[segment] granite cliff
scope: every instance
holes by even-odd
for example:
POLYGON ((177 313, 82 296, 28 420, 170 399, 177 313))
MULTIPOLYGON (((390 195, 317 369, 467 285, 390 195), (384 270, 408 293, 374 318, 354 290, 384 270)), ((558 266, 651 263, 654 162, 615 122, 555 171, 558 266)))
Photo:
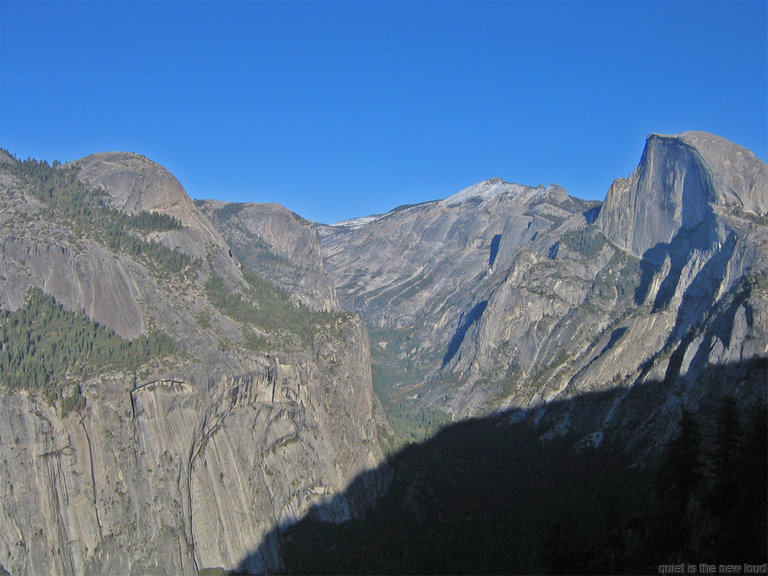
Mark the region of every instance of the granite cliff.
POLYGON ((549 412, 556 434, 580 429, 586 441, 600 443, 606 429, 625 419, 634 421, 628 433, 637 435, 636 444, 647 448, 669 437, 681 405, 695 409, 712 398, 731 393, 745 401, 765 396, 768 343, 768 168, 747 150, 714 135, 693 132, 674 136, 650 135, 637 170, 628 178, 616 179, 602 205, 572 198, 556 185, 533 188, 490 179, 443 200, 397 209, 385 215, 321 228, 327 270, 334 276, 341 303, 363 316, 371 332, 375 385, 393 419, 405 413, 437 414, 455 420, 511 408, 534 410, 537 419, 543 418, 551 401, 614 388, 629 390, 649 381, 664 381, 667 388, 642 413, 624 404, 621 396, 592 415, 549 412), (733 362, 755 367, 727 382, 707 380, 708 367, 733 362))
MULTIPOLYGON (((190 199, 179 182, 163 168, 138 154, 102 153, 65 165, 21 162, 0 151, 0 491, 0 569, 15 574, 196 574, 205 567, 269 573, 283 569, 283 534, 300 518, 341 522, 364 515, 393 477, 383 453, 425 438, 448 422, 493 415, 479 426, 530 425, 530 443, 547 442, 568 454, 575 445, 600 447, 620 439, 627 460, 641 465, 675 434, 681 408, 710 415, 725 396, 742 406, 765 402, 768 380, 768 167, 750 152, 717 136, 691 131, 677 136, 650 135, 636 171, 613 182, 603 203, 574 199, 557 185, 531 187, 491 178, 442 199, 329 226, 311 223, 279 206, 190 199)), ((447 430, 439 439, 474 432, 470 422, 447 430)), ((408 506, 428 496, 401 489, 408 506)), ((412 449, 393 457, 398 462, 419 456, 412 449)))
MULTIPOLYGON (((358 318, 337 310, 331 290, 317 301, 299 298, 297 305, 260 270, 252 270, 234 257, 232 248, 172 175, 155 163, 135 154, 109 153, 90 156, 69 166, 21 163, 6 155, 0 169, 0 307, 5 322, 30 321, 30 345, 18 355, 12 341, 4 342, 5 358, 20 378, 3 377, 0 398, 0 564, 12 574, 195 574, 204 567, 234 568, 259 543, 264 552, 246 567, 258 571, 280 569, 281 557, 277 540, 263 541, 274 527, 285 525, 343 489, 355 474, 377 464, 381 457, 377 435, 378 405, 371 388, 367 331, 358 318), (137 343, 134 351, 105 365, 88 358, 89 344, 57 373, 43 378, 36 354, 58 345, 60 351, 83 340, 83 327, 61 342, 57 335, 69 325, 89 326, 98 339, 137 343), (30 302, 53 297, 52 308, 61 319, 54 330, 34 314, 30 302), (165 352, 141 357, 141 342, 164 342, 165 352)), ((342 520, 361 513, 367 502, 337 497, 325 517, 342 520)), ((314 233, 299 221, 283 224, 288 236, 314 233)), ((293 248, 275 235, 271 246, 290 252, 293 248)))
POLYGON ((196 206, 214 223, 224 236, 237 257, 245 266, 263 271, 275 284, 285 290, 295 302, 302 304, 313 310, 328 311, 337 311, 341 310, 331 278, 325 271, 318 233, 311 223, 277 204, 230 203, 214 200, 200 200, 196 206))

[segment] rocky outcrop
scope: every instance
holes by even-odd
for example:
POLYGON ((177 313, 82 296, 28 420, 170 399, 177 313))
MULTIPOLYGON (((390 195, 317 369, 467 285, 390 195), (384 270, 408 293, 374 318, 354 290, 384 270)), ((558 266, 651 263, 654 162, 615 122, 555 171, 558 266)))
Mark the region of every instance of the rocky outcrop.
POLYGON ((73 163, 79 168, 81 177, 96 187, 105 190, 109 195, 111 205, 124 212, 134 214, 142 210, 162 212, 178 218, 186 227, 193 228, 215 234, 211 226, 204 225, 199 213, 195 211, 194 204, 176 178, 161 166, 138 154, 121 152, 108 152, 90 155, 73 163))
MULTIPOLYGON (((338 313, 315 314, 298 326, 268 324, 258 312, 269 306, 291 306, 278 301, 267 303, 249 283, 225 240, 166 170, 136 155, 94 155, 77 163, 80 177, 102 188, 114 208, 127 213, 149 210, 175 216, 182 226, 157 232, 129 232, 192 257, 189 264, 177 271, 165 270, 151 256, 107 246, 102 236, 63 219, 46 216, 41 203, 12 172, 0 169, 0 308, 13 311, 24 304, 28 288, 39 287, 74 313, 81 313, 128 338, 158 330, 176 341, 177 351, 131 369, 91 374, 74 382, 84 399, 84 407, 71 410, 37 390, 10 389, 0 378, 0 562, 11 574, 194 574, 206 567, 236 568, 247 557, 249 571, 279 570, 282 561, 275 532, 323 502, 328 519, 346 519, 361 513, 377 490, 350 499, 340 494, 355 475, 381 461, 377 427, 384 425, 372 390, 367 330, 354 315, 338 313), (233 298, 211 290, 216 278, 233 298)), ((275 250, 293 250, 274 238, 275 250)), ((288 308, 271 312, 293 319, 288 308)))
POLYGON ((722 138, 701 132, 689 132, 676 136, 650 135, 638 169, 627 179, 618 179, 610 188, 597 222, 602 231, 620 247, 640 257, 655 246, 670 242, 680 230, 692 230, 703 223, 712 213, 712 206, 741 210, 759 217, 768 214, 768 171, 765 164, 759 161, 748 151, 722 138))
POLYGON ((433 308, 449 298, 464 300, 466 288, 477 286, 479 280, 490 277, 494 270, 503 269, 521 248, 536 242, 543 234, 560 226, 570 218, 583 223, 582 213, 593 205, 571 198, 563 198, 562 189, 556 186, 534 188, 503 182, 497 179, 480 183, 444 200, 396 209, 361 226, 352 227, 341 225, 320 228, 327 269, 334 277, 343 303, 351 309, 362 313, 373 326, 387 326, 392 318, 397 327, 408 325, 421 315, 428 314, 432 329, 436 320, 439 327, 443 321, 433 308))
MULTIPOLYGON (((257 546, 264 555, 249 566, 253 571, 276 570, 280 565, 279 543, 262 541, 274 527, 284 526, 344 489, 353 475, 377 464, 378 453, 375 423, 370 417, 371 393, 358 385, 365 377, 366 362, 359 364, 362 373, 328 374, 327 358, 286 365, 275 359, 254 364, 249 372, 198 382, 178 374, 137 382, 118 374, 81 384, 88 408, 63 417, 57 408, 28 393, 2 393, 0 438, 3 529, 0 533, 0 559, 11 573, 107 574, 122 573, 195 574, 203 567, 233 568, 257 546)), ((365 349, 354 350, 352 359, 328 344, 319 353, 348 368, 365 357, 365 349)), ((332 519, 344 520, 359 512, 359 503, 337 499, 332 519)), ((343 342, 353 348, 361 327, 349 326, 349 339, 343 342)))

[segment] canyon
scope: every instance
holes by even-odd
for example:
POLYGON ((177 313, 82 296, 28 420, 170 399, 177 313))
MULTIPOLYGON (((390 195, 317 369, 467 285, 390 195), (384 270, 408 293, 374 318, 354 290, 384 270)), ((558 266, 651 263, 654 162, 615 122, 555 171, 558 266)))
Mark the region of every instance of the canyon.
MULTIPOLYGON (((387 459, 412 443, 427 441, 441 426, 493 416, 499 425, 530 422, 543 446, 567 438, 575 451, 620 444, 626 457, 639 467, 658 458, 662 447, 676 434, 681 410, 710 414, 726 396, 742 407, 766 403, 768 367, 768 166, 746 149, 710 133, 690 132, 649 136, 636 171, 613 182, 603 202, 580 200, 556 185, 534 187, 490 179, 433 202, 398 207, 387 213, 329 225, 310 222, 276 204, 243 204, 191 199, 173 175, 142 155, 114 152, 95 154, 65 165, 24 162, 0 152, 0 307, 9 331, 15 314, 29 314, 32 289, 53 300, 63 311, 130 343, 152 337, 172 346, 104 366, 83 355, 42 386, 24 385, 22 364, 2 345, 20 379, 0 378, 0 567, 12 574, 194 574, 213 568, 258 573, 285 570, 281 534, 304 517, 337 524, 363 517, 394 481, 387 459)), ((29 358, 58 336, 44 328, 30 335, 29 358)))

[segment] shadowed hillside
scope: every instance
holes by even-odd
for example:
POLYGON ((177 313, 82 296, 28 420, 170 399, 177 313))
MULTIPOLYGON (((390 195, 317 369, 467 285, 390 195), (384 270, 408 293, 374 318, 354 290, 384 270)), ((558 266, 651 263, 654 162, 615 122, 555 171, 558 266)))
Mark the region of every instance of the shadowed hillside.
MULTIPOLYGON (((627 391, 616 389, 551 403, 545 410, 512 410, 487 418, 467 420, 447 427, 425 443, 410 445, 388 459, 380 469, 357 478, 348 488, 346 497, 364 489, 374 474, 391 473, 390 489, 364 517, 338 524, 319 521, 325 514, 318 507, 293 526, 276 529, 270 536, 281 540, 285 573, 447 574, 500 573, 657 573, 659 564, 691 562, 763 564, 768 558, 766 543, 766 387, 768 374, 765 359, 708 370, 708 386, 717 381, 719 389, 697 412, 679 411, 667 441, 659 442, 668 423, 656 422, 643 431, 621 423, 629 422, 621 414, 598 447, 592 447, 581 434, 557 435, 555 426, 565 412, 581 420, 573 428, 586 430, 594 417, 627 391), (739 388, 750 392, 738 401, 727 392, 739 388)), ((657 404, 662 382, 632 387, 626 405, 637 412, 657 404)), ((239 565, 243 573, 260 551, 256 550, 239 565)))

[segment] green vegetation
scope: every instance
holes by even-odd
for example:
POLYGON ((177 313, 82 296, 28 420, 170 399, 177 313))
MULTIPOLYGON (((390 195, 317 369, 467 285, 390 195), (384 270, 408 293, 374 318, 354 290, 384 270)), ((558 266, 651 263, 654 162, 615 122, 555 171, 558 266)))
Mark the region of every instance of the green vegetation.
POLYGON ((196 315, 196 319, 199 326, 205 330, 211 329, 211 316, 210 312, 206 310, 202 310, 196 315))
POLYGON ((398 450, 407 445, 422 442, 432 437, 441 429, 452 422, 450 415, 438 410, 416 409, 412 404, 404 402, 395 404, 388 402, 385 408, 385 414, 394 434, 393 444, 389 450, 398 450))
POLYGON ((741 281, 745 290, 749 291, 750 295, 756 291, 761 292, 768 290, 768 269, 759 271, 751 270, 747 272, 741 281))
POLYGON ((246 230, 243 232, 248 239, 247 246, 237 245, 232 246, 232 250, 237 260, 252 270, 273 270, 275 266, 293 268, 293 265, 284 258, 274 253, 267 243, 258 236, 246 230))
POLYGON ((737 558, 744 562, 763 563, 766 558, 766 512, 768 505, 766 499, 768 467, 768 421, 765 406, 755 406, 741 421, 739 408, 734 398, 726 398, 720 403, 715 419, 716 425, 711 437, 711 449, 704 448, 706 438, 698 419, 688 411, 683 412, 678 435, 666 448, 658 470, 655 499, 655 513, 648 520, 649 544, 662 558, 671 563, 678 559, 697 558, 713 563, 724 557, 737 558))
MULTIPOLYGON (((423 442, 431 437, 451 421, 450 415, 438 410, 431 410, 421 407, 406 398, 415 392, 416 386, 421 382, 424 374, 414 366, 412 360, 400 358, 400 353, 411 337, 408 331, 380 329, 371 329, 370 338, 373 343, 387 342, 385 347, 373 345, 372 350, 372 380, 374 392, 380 401, 394 436, 381 446, 385 452, 391 453, 409 444, 423 442)), ((420 358, 429 364, 431 354, 423 353, 420 358)))
POLYGON ((608 241, 606 237, 593 225, 575 229, 565 233, 561 238, 560 242, 569 248, 588 258, 596 256, 603 248, 608 241))
POLYGON ((75 409, 84 405, 78 385, 69 396, 63 392, 79 380, 110 371, 134 370, 152 358, 169 355, 176 351, 176 342, 163 333, 155 333, 132 340, 123 339, 113 331, 79 314, 67 311, 50 296, 37 289, 31 289, 23 307, 13 312, 0 310, 0 371, 3 385, 41 392, 50 402, 61 398, 65 403, 64 408, 75 409))
POLYGON ((429 287, 434 282, 434 278, 429 275, 420 275, 406 282, 402 285, 398 287, 399 293, 391 300, 390 304, 400 303, 414 296, 429 287))
POLYGON ((175 249, 171 249, 155 241, 143 239, 139 233, 145 233, 181 229, 181 223, 169 215, 144 211, 131 215, 119 211, 106 205, 105 193, 90 186, 77 178, 79 168, 29 159, 9 166, 13 174, 25 185, 25 189, 43 204, 42 215, 46 218, 63 220, 76 233, 91 237, 106 244, 110 249, 139 257, 167 272, 178 273, 194 263, 191 257, 175 249))
POLYGON ((555 229, 561 225, 567 218, 553 214, 538 214, 537 216, 549 221, 552 223, 551 229, 555 229))
POLYGON ((623 300, 630 297, 634 298, 636 291, 640 285, 642 274, 640 259, 637 258, 625 252, 617 251, 611 262, 619 258, 621 267, 618 276, 615 281, 615 285, 619 299, 623 300))
POLYGON ((214 568, 203 568, 198 572, 198 576, 226 576, 231 572, 225 571, 223 568, 218 567, 214 568))
POLYGON ((597 275, 594 282, 593 290, 599 297, 614 300, 623 301, 634 297, 635 292, 640 284, 642 272, 639 259, 615 247, 613 255, 608 263, 597 275))
MULTIPOLYGON (((215 209, 216 216, 222 220, 227 220, 234 216, 238 215, 246 205, 242 203, 226 203, 215 209)), ((198 206, 202 207, 205 201, 196 201, 198 206)))
MULTIPOLYGON (((250 325, 259 327, 274 336, 282 332, 281 344, 289 344, 292 339, 297 339, 302 345, 312 345, 318 325, 327 324, 337 315, 331 313, 315 312, 302 305, 296 305, 290 301, 288 294, 244 266, 242 273, 248 284, 248 289, 243 294, 230 290, 220 276, 212 274, 205 285, 208 298, 221 312, 233 319, 250 325)), ((269 342, 255 335, 249 330, 244 330, 244 335, 250 347, 259 350, 269 342)))
POLYGON ((510 363, 505 376, 502 382, 502 388, 500 394, 500 398, 501 400, 509 398, 509 397, 520 389, 523 372, 523 370, 519 362, 519 358, 516 356, 514 360, 510 363))
POLYGON ((768 215, 760 215, 745 211, 742 206, 735 204, 728 205, 727 208, 731 214, 737 217, 749 220, 756 224, 764 226, 768 225, 768 215))

